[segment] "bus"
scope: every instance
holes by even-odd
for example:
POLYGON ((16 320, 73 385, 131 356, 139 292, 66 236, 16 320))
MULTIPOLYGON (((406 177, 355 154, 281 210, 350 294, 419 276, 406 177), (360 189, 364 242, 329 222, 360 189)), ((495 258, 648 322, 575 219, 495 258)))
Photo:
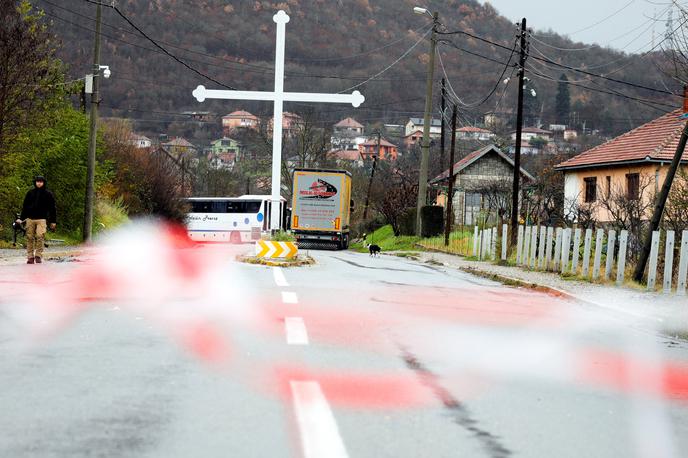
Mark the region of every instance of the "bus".
MULTIPOLYGON (((259 240, 262 234, 270 231, 271 206, 272 206, 271 196, 263 195, 245 195, 238 197, 196 197, 184 199, 189 206, 189 211, 186 216, 186 223, 189 239, 200 242, 219 242, 244 243, 259 240)), ((290 218, 289 211, 286 205, 286 199, 280 198, 280 214, 282 215, 280 228, 285 230, 290 218)))

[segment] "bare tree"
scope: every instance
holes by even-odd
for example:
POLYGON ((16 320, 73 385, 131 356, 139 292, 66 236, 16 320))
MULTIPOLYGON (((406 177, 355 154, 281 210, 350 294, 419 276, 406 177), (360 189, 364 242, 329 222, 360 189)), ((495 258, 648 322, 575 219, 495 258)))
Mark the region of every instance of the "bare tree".
POLYGON ((49 31, 41 13, 34 11, 29 1, 0 0, 0 156, 5 155, 8 142, 16 133, 18 129, 30 121, 37 122, 36 116, 32 116, 47 105, 59 101, 67 89, 63 77, 62 64, 56 57, 57 40, 49 31))
POLYGON ((599 199, 599 208, 607 213, 610 226, 617 230, 627 230, 629 234, 629 255, 635 260, 642 245, 643 230, 654 205, 654 193, 652 180, 646 174, 640 174, 637 192, 631 192, 624 186, 620 184, 611 185, 609 189, 603 191, 599 199))
POLYGON ((667 228, 679 232, 688 229, 688 171, 684 168, 680 168, 672 187, 664 214, 664 223, 667 228))

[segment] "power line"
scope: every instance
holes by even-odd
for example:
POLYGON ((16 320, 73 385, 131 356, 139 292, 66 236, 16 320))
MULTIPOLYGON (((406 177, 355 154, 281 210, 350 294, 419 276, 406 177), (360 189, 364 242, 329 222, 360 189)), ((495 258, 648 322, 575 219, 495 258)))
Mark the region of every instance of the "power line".
POLYGON ((628 86, 663 94, 679 97, 683 97, 681 95, 661 89, 654 88, 640 84, 609 77, 604 75, 598 74, 581 69, 558 63, 548 58, 531 55, 531 58, 539 61, 548 63, 555 66, 593 77, 603 79, 628 86))
POLYGON ((221 86, 231 90, 238 90, 235 87, 222 83, 206 74, 191 66, 173 54, 149 36, 124 14, 118 7, 113 5, 111 8, 132 27, 140 33, 145 38, 164 53, 180 64, 202 77, 203 77, 221 86))
POLYGON ((625 10, 635 2, 635 0, 631 0, 626 4, 622 7, 603 19, 596 22, 595 23, 573 32, 568 33, 567 35, 574 35, 584 31, 586 31, 599 25, 614 17, 619 14, 625 10))
MULTIPOLYGON (((399 39, 386 44, 377 48, 366 51, 360 53, 342 57, 324 58, 292 58, 286 60, 296 62, 326 62, 348 60, 360 57, 374 53, 382 50, 404 41, 408 40, 408 37, 403 37, 399 39)), ((417 33, 425 29, 432 28, 432 24, 430 25, 425 24, 412 32, 417 33)))
POLYGON ((504 67, 500 76, 499 76, 495 85, 489 93, 484 98, 477 102, 470 103, 466 103, 461 100, 456 93, 452 86, 444 65, 441 54, 442 53, 438 52, 439 59, 443 73, 445 77, 449 84, 449 87, 453 95, 462 107, 471 108, 476 107, 481 105, 491 98, 493 94, 497 91, 498 87, 511 64, 511 60, 512 60, 517 46, 517 42, 515 42, 510 55, 504 67))
POLYGON ((662 106, 670 108, 672 110, 676 109, 676 106, 671 105, 660 102, 656 102, 628 95, 609 89, 601 89, 593 88, 574 82, 557 79, 539 72, 531 66, 529 70, 534 76, 548 81, 564 83, 576 87, 590 91, 597 92, 620 97, 638 102, 659 111, 669 112, 661 108, 656 107, 658 106, 662 106))
POLYGON ((408 49, 398 58, 391 64, 386 67, 382 70, 362 82, 338 92, 340 93, 347 92, 357 88, 381 75, 393 67, 402 60, 419 44, 424 40, 427 35, 431 33, 433 29, 429 28, 421 37, 421 38, 408 49))
MULTIPOLYGON (((657 22, 656 18, 650 18, 639 25, 626 32, 607 41, 608 44, 616 41, 646 26, 648 23, 651 26, 645 29, 630 42, 625 45, 621 50, 626 49, 632 43, 646 33, 649 28, 653 26, 652 22, 657 22)), ((593 49, 597 47, 603 47, 596 44, 589 46, 574 48, 565 48, 556 46, 539 39, 537 35, 531 33, 530 37, 534 41, 549 48, 561 51, 574 52, 585 51, 593 49)), ((660 18, 668 11, 670 7, 666 7, 660 14, 660 18)), ((551 35, 549 36, 553 37, 555 36, 551 35)))
MULTIPOLYGON (((579 72, 591 76, 610 80, 620 84, 624 84, 630 86, 660 93, 682 97, 683 96, 674 93, 626 81, 613 78, 607 76, 594 73, 581 69, 558 63, 550 59, 547 59, 543 57, 531 56, 534 59, 542 61, 570 70, 579 72)), ((497 47, 511 51, 511 49, 503 45, 483 37, 460 30, 450 32, 437 32, 445 35, 458 34, 464 34, 471 37, 490 44, 497 47)), ((688 16, 676 30, 674 32, 680 28, 684 24, 688 21, 688 16)), ((459 49, 455 44, 441 40, 444 42, 459 49)), ((495 62, 496 60, 483 56, 479 56, 495 62)))
MULTIPOLYGON (((198 54, 232 64, 248 68, 244 68, 232 67, 185 57, 186 61, 223 69, 266 75, 273 75, 273 69, 270 67, 264 67, 257 65, 240 62, 236 62, 207 54, 191 50, 170 44, 169 46, 187 52, 198 54)), ((291 77, 350 80, 368 80, 364 82, 405 81, 424 81, 424 78, 377 78, 371 81, 368 77, 350 77, 334 75, 325 75, 304 73, 287 71, 284 76, 291 77)), ((141 49, 146 51, 164 54, 162 51, 137 44, 107 34, 101 33, 101 35, 113 41, 117 41, 126 45, 141 49)), ((49 12, 45 12, 47 15, 66 23, 87 31, 94 32, 94 30, 90 28, 66 19, 49 12)), ((126 33, 135 34, 133 32, 122 29, 115 26, 109 25, 111 27, 126 33)), ((89 19, 94 20, 87 16, 83 16, 89 19)))

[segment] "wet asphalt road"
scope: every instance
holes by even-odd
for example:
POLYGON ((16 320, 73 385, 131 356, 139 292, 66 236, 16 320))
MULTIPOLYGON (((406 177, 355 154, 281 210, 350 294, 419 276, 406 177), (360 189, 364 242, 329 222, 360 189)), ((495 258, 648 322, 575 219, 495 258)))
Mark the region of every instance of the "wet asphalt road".
MULTIPOLYGON (((378 258, 347 252, 312 252, 318 265, 274 272, 274 268, 236 263, 228 256, 212 285, 198 284, 217 293, 219 307, 208 311, 192 293, 164 303, 156 311, 106 298, 94 298, 64 321, 37 307, 38 321, 56 319, 58 324, 37 340, 17 331, 16 303, 32 311, 23 289, 34 286, 25 266, 4 267, 0 314, 0 457, 342 457, 583 457, 681 456, 688 447, 688 399, 681 383, 668 386, 644 375, 667 364, 682 371, 688 363, 687 345, 670 341, 636 320, 530 291, 510 288, 442 267, 385 256, 378 258), (209 321, 229 343, 187 333, 183 325, 199 321, 209 321), (183 319, 173 320, 165 315, 184 311, 183 319)), ((49 266, 56 278, 80 267, 75 262, 49 266)))

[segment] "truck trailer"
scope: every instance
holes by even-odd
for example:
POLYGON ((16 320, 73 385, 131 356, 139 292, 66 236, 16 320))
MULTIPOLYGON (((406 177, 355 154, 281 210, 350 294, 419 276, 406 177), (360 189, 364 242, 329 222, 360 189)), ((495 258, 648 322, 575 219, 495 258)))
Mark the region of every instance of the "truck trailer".
POLYGON ((293 184, 292 223, 291 227, 300 248, 312 249, 317 248, 326 248, 345 249, 349 247, 350 229, 350 218, 354 203, 351 199, 351 175, 348 171, 342 170, 310 169, 298 168, 294 171, 293 184))

